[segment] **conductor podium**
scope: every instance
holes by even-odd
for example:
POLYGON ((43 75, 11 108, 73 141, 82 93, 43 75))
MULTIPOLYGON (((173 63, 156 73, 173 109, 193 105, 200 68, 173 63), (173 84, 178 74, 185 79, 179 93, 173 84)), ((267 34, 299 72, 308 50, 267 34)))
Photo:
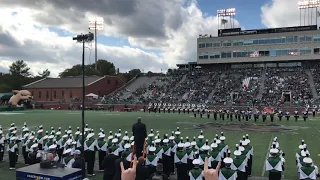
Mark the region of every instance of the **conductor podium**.
POLYGON ((67 168, 56 168, 46 169, 40 168, 40 164, 34 164, 36 165, 27 166, 16 170, 16 179, 19 180, 82 180, 82 176, 81 169, 67 168))

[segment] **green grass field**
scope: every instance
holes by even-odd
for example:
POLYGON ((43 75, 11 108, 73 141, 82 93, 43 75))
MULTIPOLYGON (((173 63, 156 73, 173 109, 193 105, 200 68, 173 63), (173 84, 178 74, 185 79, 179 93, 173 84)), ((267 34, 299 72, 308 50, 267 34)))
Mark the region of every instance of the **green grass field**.
MULTIPOLYGON (((310 117, 306 123, 301 119, 296 123, 292 116, 290 121, 283 120, 280 123, 276 117, 275 123, 289 128, 293 128, 293 131, 285 132, 275 132, 271 133, 267 132, 247 131, 224 131, 226 138, 226 142, 229 146, 232 152, 235 150, 235 146, 244 134, 249 134, 251 144, 254 148, 253 169, 253 175, 258 177, 265 176, 269 174, 264 172, 264 165, 270 143, 276 135, 280 144, 280 148, 286 153, 286 160, 284 176, 285 179, 299 180, 295 163, 295 154, 298 150, 298 146, 303 138, 307 144, 312 158, 317 165, 320 160, 320 155, 318 156, 320 145, 318 141, 320 133, 320 118, 314 118, 310 117)), ((227 120, 223 121, 222 120, 214 121, 213 119, 201 118, 194 118, 192 114, 188 115, 178 114, 166 114, 135 112, 129 112, 123 113, 119 112, 93 111, 85 111, 85 120, 89 127, 95 129, 96 135, 99 131, 99 128, 103 128, 107 134, 111 130, 115 133, 120 127, 123 131, 127 130, 130 134, 132 124, 136 122, 136 117, 142 117, 142 121, 147 125, 148 131, 152 128, 156 131, 158 130, 161 136, 166 133, 170 135, 172 130, 176 130, 176 126, 180 127, 182 137, 189 136, 190 140, 195 136, 199 135, 201 129, 195 129, 194 124, 210 123, 217 123, 217 125, 231 122, 227 120)), ((27 122, 28 127, 43 125, 45 130, 50 131, 51 126, 56 128, 60 127, 64 130, 71 124, 74 133, 76 131, 76 127, 81 125, 81 111, 57 111, 35 110, 33 111, 22 111, 14 113, 0 113, 0 125, 5 128, 10 126, 13 122, 19 127, 23 126, 23 122, 27 122)), ((0 179, 15 179, 15 172, 8 169, 8 162, 2 162, 0 165, 0 179)), ((211 142, 216 133, 220 135, 221 130, 203 129, 205 137, 211 142)), ((96 172, 97 176, 89 179, 102 179, 102 173, 96 172)), ((257 124, 270 124, 269 119, 267 123, 262 123, 260 119, 257 124)), ((246 123, 242 120, 241 122, 233 121, 233 123, 246 123)), ((252 120, 247 123, 254 123, 252 120)), ((16 166, 21 167, 21 163, 16 166)))

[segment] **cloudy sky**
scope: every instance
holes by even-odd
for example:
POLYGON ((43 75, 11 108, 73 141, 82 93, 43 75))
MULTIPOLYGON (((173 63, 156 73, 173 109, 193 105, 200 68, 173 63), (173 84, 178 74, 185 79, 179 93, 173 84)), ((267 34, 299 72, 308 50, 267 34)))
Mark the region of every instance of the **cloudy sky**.
MULTIPOLYGON (((199 34, 208 34, 217 35, 218 21, 216 14, 216 10, 226 8, 236 8, 237 14, 235 21, 236 26, 248 29, 289 26, 299 25, 299 11, 297 7, 298 0, 96 0, 92 1, 80 0, 0 0, 0 72, 7 72, 9 66, 13 61, 21 59, 26 61, 34 74, 48 68, 54 77, 63 70, 81 62, 81 45, 71 40, 73 35, 89 32, 88 27, 88 19, 92 17, 104 17, 104 29, 98 32, 98 58, 111 61, 123 72, 136 68, 158 72, 175 67, 175 64, 196 61, 196 39, 199 34)), ((86 64, 94 63, 94 43, 86 45, 86 64)))

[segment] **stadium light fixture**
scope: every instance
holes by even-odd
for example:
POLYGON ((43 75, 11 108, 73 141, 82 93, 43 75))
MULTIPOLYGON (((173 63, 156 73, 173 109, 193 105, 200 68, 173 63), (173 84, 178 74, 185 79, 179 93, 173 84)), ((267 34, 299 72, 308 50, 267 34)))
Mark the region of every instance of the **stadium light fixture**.
POLYGON ((310 3, 306 0, 304 1, 299 1, 298 4, 298 8, 300 9, 304 9, 308 8, 308 4, 310 3))
POLYGON ((217 10, 218 17, 219 16, 235 16, 236 14, 236 9, 234 8, 229 8, 227 9, 223 9, 217 10))
POLYGON ((309 25, 312 24, 313 24, 312 18, 313 16, 313 9, 316 9, 316 26, 317 24, 318 10, 317 10, 320 5, 320 0, 302 0, 298 2, 298 7, 300 10, 300 25, 302 24, 301 17, 302 9, 304 12, 303 11, 304 19, 304 26, 305 24, 305 17, 307 13, 308 23, 309 25), (309 20, 311 19, 311 24, 310 21, 309 20), (311 9, 311 14, 310 12, 311 9))
MULTIPOLYGON (((85 98, 85 67, 84 63, 85 53, 85 43, 90 42, 94 40, 94 35, 91 33, 87 33, 89 34, 84 34, 78 35, 75 37, 73 37, 73 40, 77 41, 78 43, 82 43, 83 47, 82 51, 82 142, 81 140, 82 156, 84 152, 84 142, 85 138, 84 133, 84 129, 85 125, 84 116, 85 102, 84 104, 85 98)), ((84 179, 85 175, 85 160, 83 155, 82 157, 82 176, 84 179)))
POLYGON ((315 8, 319 7, 320 1, 320 0, 309 0, 309 8, 315 8))
POLYGON ((298 4, 298 8, 301 9, 315 8, 319 7, 320 1, 320 0, 305 0, 303 1, 299 1, 298 4))
POLYGON ((95 31, 94 36, 95 34, 94 40, 95 38, 95 68, 97 71, 97 30, 103 30, 104 26, 104 19, 101 17, 96 17, 94 18, 89 18, 89 28, 90 30, 94 30, 95 31))
POLYGON ((223 18, 228 17, 229 17, 230 21, 231 21, 230 26, 231 24, 231 28, 234 28, 234 17, 236 14, 236 9, 234 8, 229 8, 227 9, 221 9, 217 10, 218 22, 218 26, 220 29, 219 23, 220 25, 220 17, 222 17, 221 22, 224 26, 228 21, 225 19, 223 18), (232 17, 232 22, 231 20, 232 17))

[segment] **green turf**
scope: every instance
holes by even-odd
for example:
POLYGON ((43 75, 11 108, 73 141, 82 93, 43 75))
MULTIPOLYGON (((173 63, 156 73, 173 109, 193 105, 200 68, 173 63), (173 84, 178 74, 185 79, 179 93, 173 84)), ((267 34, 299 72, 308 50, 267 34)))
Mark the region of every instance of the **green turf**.
MULTIPOLYGON (((225 131, 226 141, 232 151, 235 150, 235 145, 247 132, 250 136, 251 144, 254 148, 253 169, 253 176, 269 175, 263 172, 263 168, 269 145, 273 137, 277 136, 281 148, 286 154, 286 162, 284 175, 285 179, 298 179, 297 170, 295 164, 295 154, 302 139, 304 139, 308 145, 308 148, 315 163, 320 161, 318 154, 320 146, 317 141, 320 133, 320 119, 309 117, 308 123, 301 120, 295 123, 292 117, 290 122, 284 120, 280 123, 277 119, 274 123, 286 126, 298 126, 297 130, 285 133, 267 133, 248 131, 225 131)), ((99 131, 99 128, 103 128, 107 134, 110 129, 114 132, 120 128, 124 131, 126 130, 131 133, 131 125, 136 122, 136 117, 142 117, 142 121, 147 125, 148 130, 152 128, 159 131, 161 136, 165 133, 169 134, 179 126, 183 137, 189 136, 190 140, 195 136, 199 136, 200 130, 193 128, 193 124, 215 122, 214 120, 205 118, 201 119, 192 117, 193 115, 166 114, 134 112, 121 113, 119 112, 108 112, 102 111, 98 112, 92 111, 86 111, 85 118, 90 127, 95 129, 96 135, 99 131)), ((13 121, 17 126, 21 127, 25 121, 29 127, 34 126, 43 125, 45 130, 50 131, 51 126, 56 128, 61 127, 64 131, 70 124, 74 132, 81 123, 81 111, 58 111, 36 110, 34 111, 16 112, 24 114, 8 115, 4 115, 0 113, 0 124, 4 127, 9 127, 13 121)), ((8 170, 8 163, 3 161, 0 165, 0 179, 14 179, 15 173, 8 170)), ((220 134, 220 131, 204 129, 204 135, 211 141, 215 134, 220 134)), ((97 176, 89 179, 102 179, 102 173, 96 172, 97 176)), ((224 123, 230 121, 224 121, 218 120, 217 123, 224 123)), ((261 121, 257 124, 263 124, 261 121)), ((254 123, 252 121, 248 123, 254 123)))

